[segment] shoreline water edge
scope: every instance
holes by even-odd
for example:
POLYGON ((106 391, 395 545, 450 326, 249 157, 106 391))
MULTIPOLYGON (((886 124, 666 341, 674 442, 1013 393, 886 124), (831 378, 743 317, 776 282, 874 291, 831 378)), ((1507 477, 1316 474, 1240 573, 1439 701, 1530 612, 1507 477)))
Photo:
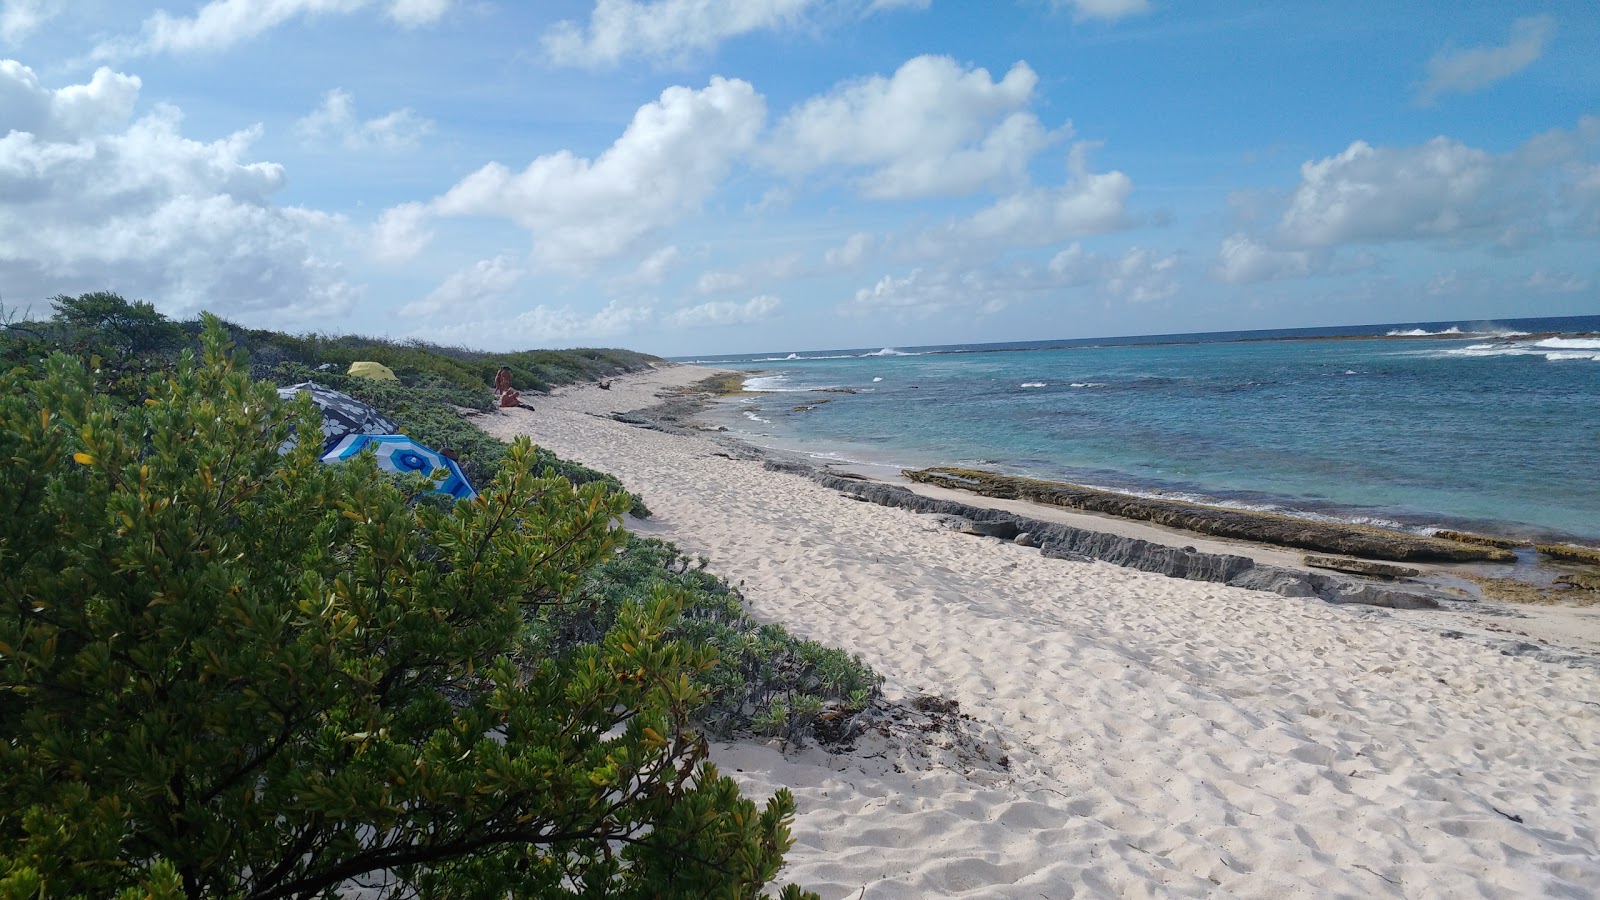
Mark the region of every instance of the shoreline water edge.
MULTIPOLYGON (((1497 330, 1471 334, 1452 324, 1431 329, 1378 326, 1334 337, 1255 332, 1192 336, 1190 341, 1058 342, 738 357, 705 362, 746 373, 745 392, 712 408, 705 417, 759 446, 803 452, 822 464, 839 461, 891 479, 902 471, 946 467, 1079 485, 1147 497, 1431 534, 1435 530, 1489 533, 1540 544, 1600 544, 1600 477, 1588 459, 1600 420, 1600 338, 1589 332, 1497 330)), ((1600 330, 1600 317, 1517 321, 1520 328, 1561 325, 1600 330)))
MULTIPOLYGON (((905 718, 833 751, 734 742, 713 747, 716 764, 756 795, 786 786, 800 803, 784 877, 833 898, 1107 896, 1580 896, 1600 890, 1600 790, 1592 776, 1600 762, 1600 608, 1469 601, 1411 577, 1359 575, 1307 566, 1304 552, 930 485, 886 483, 747 445, 694 419, 711 371, 675 365, 597 386, 572 386, 483 423, 501 438, 524 432, 559 455, 615 474, 655 512, 629 528, 672 540, 741 589, 755 618, 860 655, 885 677, 884 693, 905 718), (1438 608, 1368 605, 1386 594, 1434 598, 1438 608)), ((1486 563, 1404 562, 1433 573, 1486 563)))

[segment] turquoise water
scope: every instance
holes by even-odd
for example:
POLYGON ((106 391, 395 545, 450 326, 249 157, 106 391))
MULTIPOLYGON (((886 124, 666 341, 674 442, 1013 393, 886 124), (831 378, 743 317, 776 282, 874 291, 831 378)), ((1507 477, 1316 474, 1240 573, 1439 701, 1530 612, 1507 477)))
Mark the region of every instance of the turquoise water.
POLYGON ((1414 527, 1453 526, 1535 537, 1600 538, 1600 317, 1556 320, 1515 320, 1487 326, 1453 323, 1368 328, 1368 334, 1477 328, 1493 334, 1307 340, 1250 338, 1254 335, 1191 336, 1184 342, 1068 342, 1035 350, 1004 347, 914 348, 723 357, 695 362, 751 371, 748 388, 775 392, 731 402, 721 420, 751 442, 808 452, 821 459, 896 466, 963 465, 1135 491, 1166 491, 1201 500, 1414 527))

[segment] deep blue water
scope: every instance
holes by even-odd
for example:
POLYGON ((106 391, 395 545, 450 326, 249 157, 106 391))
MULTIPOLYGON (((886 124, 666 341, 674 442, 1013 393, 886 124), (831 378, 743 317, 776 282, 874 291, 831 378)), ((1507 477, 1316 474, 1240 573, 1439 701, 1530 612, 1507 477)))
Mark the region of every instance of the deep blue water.
POLYGON ((1600 539, 1600 317, 1405 324, 1384 326, 983 345, 758 354, 693 360, 752 372, 748 388, 775 392, 732 401, 720 413, 722 421, 754 443, 806 451, 820 458, 892 466, 964 465, 1136 491, 1163 490, 1198 499, 1413 526, 1469 527, 1521 535, 1600 539), (1348 336, 1452 329, 1481 334, 1368 338, 1348 336))

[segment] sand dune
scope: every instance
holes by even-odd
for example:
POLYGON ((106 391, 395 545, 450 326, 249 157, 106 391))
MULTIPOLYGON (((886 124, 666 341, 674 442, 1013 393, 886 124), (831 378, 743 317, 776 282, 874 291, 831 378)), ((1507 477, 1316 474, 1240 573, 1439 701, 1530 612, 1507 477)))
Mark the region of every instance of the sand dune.
POLYGON ((848 500, 802 477, 765 471, 759 462, 726 458, 710 440, 646 431, 602 416, 650 405, 662 387, 697 380, 705 371, 678 366, 616 381, 609 392, 583 385, 479 421, 504 438, 523 432, 560 455, 614 473, 656 513, 639 527, 710 559, 712 569, 742 587, 755 617, 861 655, 885 677, 890 699, 930 694, 957 700, 965 717, 926 734, 912 727, 862 741, 853 753, 790 752, 744 742, 717 746, 714 759, 756 794, 787 785, 801 806, 789 863, 782 875, 831 897, 1589 897, 1600 893, 1600 669, 1507 655, 1456 612, 1389 611, 1327 604, 1039 556, 1037 551, 949 532, 931 518, 848 500))

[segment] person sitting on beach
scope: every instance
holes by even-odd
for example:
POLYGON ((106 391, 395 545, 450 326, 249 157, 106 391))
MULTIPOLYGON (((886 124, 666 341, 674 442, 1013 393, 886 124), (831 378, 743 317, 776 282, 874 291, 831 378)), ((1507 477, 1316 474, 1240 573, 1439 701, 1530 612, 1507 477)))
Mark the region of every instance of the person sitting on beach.
POLYGON ((495 388, 500 407, 504 408, 521 406, 520 395, 512 386, 511 379, 511 370, 505 366, 501 366, 495 377, 495 388))

